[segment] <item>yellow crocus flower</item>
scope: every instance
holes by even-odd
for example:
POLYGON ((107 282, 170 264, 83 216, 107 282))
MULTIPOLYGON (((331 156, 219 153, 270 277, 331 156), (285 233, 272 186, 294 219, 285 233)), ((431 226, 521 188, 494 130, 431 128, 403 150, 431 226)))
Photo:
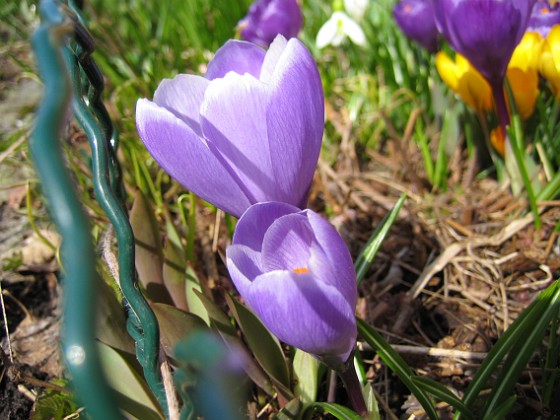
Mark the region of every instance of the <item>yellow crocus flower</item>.
POLYGON ((489 84, 484 78, 469 62, 466 58, 459 54, 456 54, 454 62, 446 53, 440 51, 436 54, 435 61, 436 67, 443 81, 469 106, 477 111, 490 111, 493 107, 491 89, 489 84))
POLYGON ((514 51, 512 58, 509 63, 506 75, 511 87, 516 107, 522 119, 526 119, 533 113, 539 92, 538 85, 539 81, 538 74, 538 69, 542 46, 544 41, 540 34, 532 32, 526 32, 522 39, 514 51))
POLYGON ((540 58, 539 67, 540 72, 548 81, 555 96, 560 98, 560 25, 553 26, 544 42, 540 58))

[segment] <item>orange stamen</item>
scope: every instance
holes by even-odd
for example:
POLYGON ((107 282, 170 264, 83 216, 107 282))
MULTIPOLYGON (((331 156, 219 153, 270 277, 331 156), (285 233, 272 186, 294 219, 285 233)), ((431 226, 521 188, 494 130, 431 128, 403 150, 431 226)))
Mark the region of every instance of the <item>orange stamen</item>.
POLYGON ((299 274, 307 273, 308 271, 309 270, 305 267, 299 267, 301 268, 296 268, 292 270, 294 273, 299 274))
POLYGON ((550 9, 546 8, 543 8, 538 11, 542 14, 546 14, 550 13, 550 9))
POLYGON ((412 11, 412 6, 408 5, 405 5, 404 10, 405 13, 408 13, 412 11))

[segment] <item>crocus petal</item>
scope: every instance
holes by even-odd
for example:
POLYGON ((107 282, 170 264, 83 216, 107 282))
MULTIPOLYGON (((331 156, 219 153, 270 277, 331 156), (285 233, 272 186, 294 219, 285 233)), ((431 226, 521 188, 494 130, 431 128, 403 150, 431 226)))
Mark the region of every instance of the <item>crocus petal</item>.
POLYGON ((261 72, 259 79, 261 81, 264 83, 270 83, 270 80, 280 58, 284 52, 286 48, 288 41, 282 35, 278 35, 270 45, 263 62, 261 72))
POLYGON ((324 123, 324 103, 321 79, 312 56, 298 39, 290 39, 277 63, 270 85, 270 98, 266 114, 266 120, 270 154, 275 157, 271 161, 273 177, 277 180, 278 194, 274 200, 281 201, 304 207, 309 189, 317 163, 321 146, 324 123))
POLYGON ((313 232, 306 217, 302 214, 294 213, 280 218, 273 223, 267 231, 263 239, 262 254, 263 269, 265 272, 277 270, 303 270, 308 271, 308 261, 310 257, 310 250, 312 242, 314 241, 313 232))
POLYGON ((265 51, 260 47, 250 42, 239 40, 229 40, 217 51, 213 59, 209 62, 205 77, 210 80, 224 77, 227 73, 232 71, 241 75, 248 73, 257 78, 260 76, 261 68, 265 55, 265 51))
POLYGON ((454 50, 463 55, 484 75, 491 84, 501 83, 513 51, 525 32, 534 0, 434 0, 434 8, 437 26, 454 50))
POLYGON ((262 261, 260 252, 254 250, 244 245, 233 245, 226 248, 227 267, 233 282, 241 295, 245 297, 248 293, 249 288, 254 279, 263 273, 262 268, 262 261))
POLYGON ((179 74, 173 79, 164 79, 155 91, 153 102, 159 106, 165 108, 176 116, 184 121, 198 136, 202 136, 200 125, 199 116, 200 106, 203 100, 205 91, 209 84, 208 80, 200 76, 184 74, 179 74))
POLYGON ((274 271, 257 277, 251 286, 249 293, 246 297, 247 302, 272 332, 282 341, 315 355, 333 355, 338 357, 341 362, 345 362, 348 358, 353 349, 357 335, 354 310, 336 288, 316 280, 311 275, 294 273, 289 271, 274 271))
POLYGON ((241 217, 237 225, 234 233, 232 242, 234 245, 238 244, 245 245, 252 249, 260 252, 262 248, 262 243, 267 230, 278 218, 292 213, 296 213, 301 210, 296 207, 287 203, 275 202, 265 202, 252 205, 241 217))
POLYGON ((224 165, 235 179, 239 179, 239 184, 243 186, 245 192, 252 202, 259 202, 271 200, 289 202, 288 198, 279 193, 279 183, 275 178, 271 156, 267 139, 269 135, 266 123, 267 107, 269 96, 266 85, 249 75, 240 76, 234 73, 228 73, 224 78, 214 80, 207 90, 201 109, 201 122, 204 135, 211 147, 215 147, 224 165))
POLYGON ((146 99, 140 99, 137 104, 136 113, 137 130, 149 152, 168 174, 184 186, 202 198, 213 203, 225 211, 234 215, 240 215, 251 204, 247 197, 223 166, 210 151, 202 139, 183 121, 167 110, 146 99))
POLYGON ((334 286, 343 293, 347 301, 356 303, 357 297, 356 276, 351 255, 346 245, 334 227, 323 218, 314 212, 306 210, 303 213, 307 218, 317 242, 320 247, 322 252, 328 259, 331 270, 330 276, 322 278, 326 281, 334 286))
POLYGON ((251 6, 247 15, 238 25, 241 30, 241 36, 249 41, 265 46, 268 46, 279 33, 287 38, 296 37, 301 28, 303 21, 302 13, 299 5, 296 0, 256 0, 251 6))

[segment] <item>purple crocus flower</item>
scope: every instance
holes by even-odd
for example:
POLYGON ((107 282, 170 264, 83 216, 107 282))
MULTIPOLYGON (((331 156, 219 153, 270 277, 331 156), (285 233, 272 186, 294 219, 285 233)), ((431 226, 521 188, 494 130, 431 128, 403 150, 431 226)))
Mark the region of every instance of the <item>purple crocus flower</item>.
POLYGON ((301 210, 287 203, 269 202, 252 205, 241 218, 237 225, 232 244, 226 249, 228 270, 238 291, 267 327, 282 341, 314 355, 335 369, 348 360, 353 350, 357 335, 357 330, 354 314, 357 297, 356 275, 349 252, 343 240, 329 223, 311 210, 301 210))
POLYGON ((304 208, 320 151, 324 122, 324 100, 321 82, 317 67, 310 53, 300 41, 294 38, 288 41, 279 35, 266 52, 256 45, 245 41, 229 41, 217 51, 214 59, 209 63, 206 77, 184 74, 162 81, 155 92, 153 102, 143 98, 137 102, 136 119, 138 132, 149 152, 168 174, 194 193, 238 218, 251 204, 264 201, 281 201, 304 208))
POLYGON ((436 22, 439 30, 455 51, 465 56, 474 67, 492 84, 501 86, 506 69, 515 48, 520 41, 526 29, 535 0, 434 0, 434 7, 436 22))
POLYGON ((552 26, 560 24, 560 4, 558 3, 551 5, 549 1, 545 0, 539 0, 534 5, 527 29, 527 31, 539 33, 544 39, 548 34, 552 26))
POLYGON ((405 35, 419 44, 430 52, 435 53, 438 48, 438 39, 439 33, 435 21, 433 4, 433 0, 402 0, 395 5, 393 9, 393 15, 396 22, 405 35))
POLYGON ((245 39, 263 46, 268 46, 275 38, 279 33, 287 38, 296 37, 302 27, 303 19, 302 13, 296 0, 256 0, 251 6, 246 17, 241 20, 238 25, 241 29, 241 36, 245 39))

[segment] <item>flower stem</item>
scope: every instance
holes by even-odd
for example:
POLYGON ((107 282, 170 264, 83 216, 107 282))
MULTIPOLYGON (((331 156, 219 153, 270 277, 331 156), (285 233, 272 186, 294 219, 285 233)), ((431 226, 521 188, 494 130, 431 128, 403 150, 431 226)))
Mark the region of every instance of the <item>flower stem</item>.
POLYGON ((351 358, 345 363, 344 367, 337 372, 342 380, 347 391, 353 408, 359 415, 365 418, 367 414, 367 408, 362 391, 362 387, 355 371, 353 361, 353 357, 349 357, 351 358))
POLYGON ((505 141, 508 141, 507 128, 510 124, 510 119, 503 87, 503 78, 498 81, 494 81, 490 83, 495 105, 498 119, 505 141))

